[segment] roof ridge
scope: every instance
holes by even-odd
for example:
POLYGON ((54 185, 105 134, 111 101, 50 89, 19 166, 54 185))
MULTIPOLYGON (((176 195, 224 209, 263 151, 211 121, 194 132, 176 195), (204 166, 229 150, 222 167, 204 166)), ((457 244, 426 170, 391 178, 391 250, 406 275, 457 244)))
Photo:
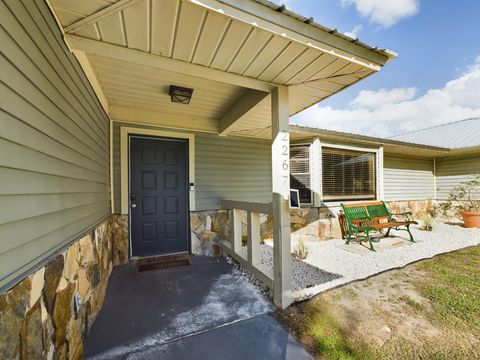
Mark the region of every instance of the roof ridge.
POLYGON ((393 139, 393 138, 416 133, 427 130, 450 125, 468 121, 475 120, 480 120, 480 117, 472 117, 470 118, 469 118, 458 120, 451 122, 440 124, 425 128, 414 130, 407 132, 388 137, 389 139, 393 139))

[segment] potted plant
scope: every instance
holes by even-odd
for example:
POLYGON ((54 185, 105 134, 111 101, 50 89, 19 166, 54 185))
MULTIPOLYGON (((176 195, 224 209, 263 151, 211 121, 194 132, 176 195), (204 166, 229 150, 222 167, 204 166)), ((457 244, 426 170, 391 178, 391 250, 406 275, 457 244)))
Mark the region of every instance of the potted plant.
POLYGON ((449 195, 447 202, 443 204, 444 213, 451 209, 456 210, 462 217, 466 228, 480 228, 480 175, 477 175, 473 180, 460 183, 458 186, 454 187, 449 195))

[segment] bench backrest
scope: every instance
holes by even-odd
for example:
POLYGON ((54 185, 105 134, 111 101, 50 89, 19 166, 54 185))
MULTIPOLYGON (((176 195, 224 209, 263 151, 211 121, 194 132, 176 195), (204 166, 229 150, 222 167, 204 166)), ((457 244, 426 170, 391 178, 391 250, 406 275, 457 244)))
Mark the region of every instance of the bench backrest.
POLYGON ((380 222, 380 220, 389 218, 390 214, 384 202, 370 202, 370 203, 342 204, 341 205, 342 207, 348 222, 356 224, 374 221, 375 222, 380 222))

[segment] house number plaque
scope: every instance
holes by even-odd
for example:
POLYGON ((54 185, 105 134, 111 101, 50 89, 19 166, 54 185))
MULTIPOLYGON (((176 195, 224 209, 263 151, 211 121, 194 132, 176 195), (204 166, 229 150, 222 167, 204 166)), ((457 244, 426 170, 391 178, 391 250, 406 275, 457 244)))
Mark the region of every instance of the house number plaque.
POLYGON ((272 146, 273 166, 274 164, 273 173, 273 192, 282 195, 284 199, 288 199, 290 188, 290 153, 289 155, 290 148, 289 133, 285 131, 282 131, 278 133, 272 146))

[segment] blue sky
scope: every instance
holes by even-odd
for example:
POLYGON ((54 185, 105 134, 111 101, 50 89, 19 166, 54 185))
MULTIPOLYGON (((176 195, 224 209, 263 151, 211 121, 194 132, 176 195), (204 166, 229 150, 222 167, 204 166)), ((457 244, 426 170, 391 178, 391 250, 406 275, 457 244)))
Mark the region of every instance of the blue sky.
POLYGON ((305 16, 312 16, 317 22, 345 33, 357 32, 359 38, 370 45, 391 49, 399 54, 399 58, 389 63, 377 74, 292 118, 292 122, 313 126, 380 136, 387 136, 474 116, 480 116, 480 90, 480 49, 478 16, 480 12, 480 0, 332 0, 326 1, 288 0, 284 2, 288 8, 305 16), (363 120, 360 127, 355 119, 363 120))

